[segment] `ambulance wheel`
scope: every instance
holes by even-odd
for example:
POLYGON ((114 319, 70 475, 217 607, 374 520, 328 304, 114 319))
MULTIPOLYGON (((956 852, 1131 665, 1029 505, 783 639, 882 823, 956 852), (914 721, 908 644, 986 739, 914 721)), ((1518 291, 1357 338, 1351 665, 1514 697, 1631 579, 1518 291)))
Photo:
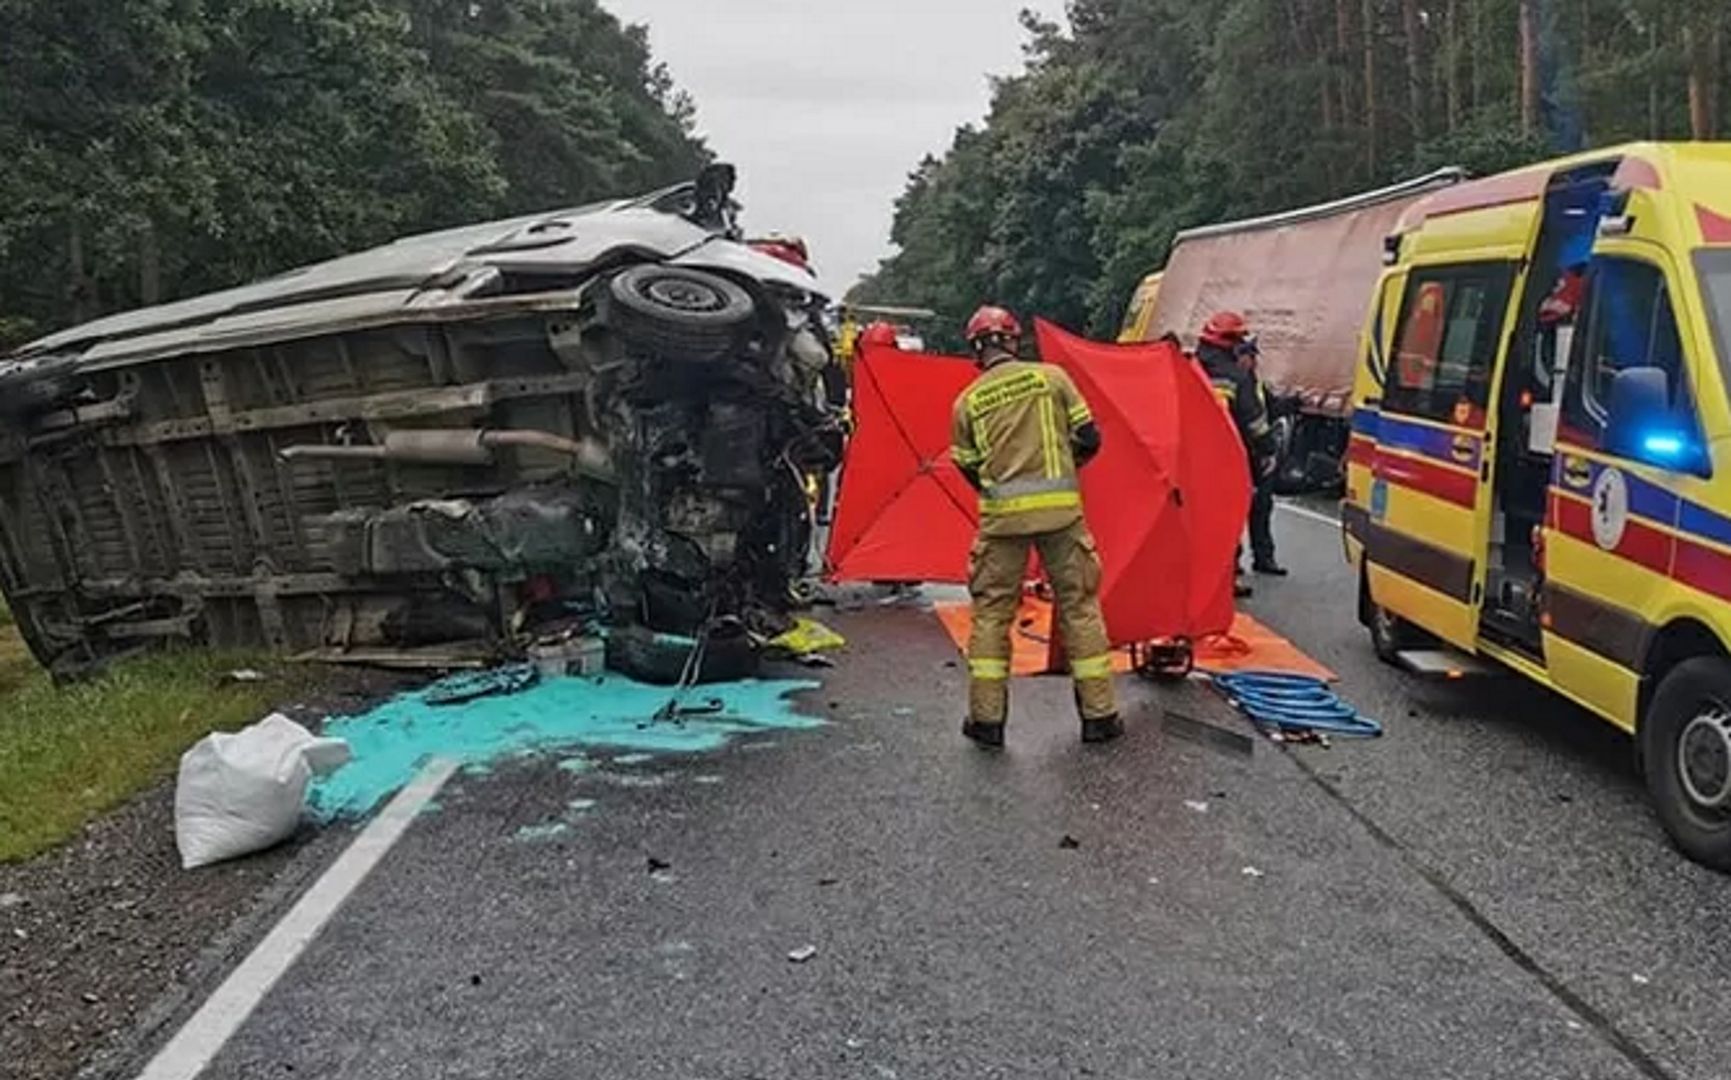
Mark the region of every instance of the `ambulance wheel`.
POLYGON ((1399 654, 1416 646, 1420 640, 1420 632, 1410 623, 1377 604, 1371 598, 1367 580, 1361 580, 1360 601, 1360 619, 1369 631, 1376 656, 1385 663, 1398 664, 1399 654))
POLYGON ((1639 731, 1646 783, 1658 817, 1678 848, 1691 859, 1722 872, 1731 873, 1731 661, 1714 656, 1686 660, 1671 670, 1659 684, 1639 731))

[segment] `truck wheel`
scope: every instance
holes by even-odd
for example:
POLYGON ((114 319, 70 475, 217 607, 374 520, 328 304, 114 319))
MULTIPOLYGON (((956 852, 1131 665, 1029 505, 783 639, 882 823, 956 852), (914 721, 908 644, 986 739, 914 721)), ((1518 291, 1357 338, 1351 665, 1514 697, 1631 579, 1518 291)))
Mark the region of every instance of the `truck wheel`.
POLYGON ((1671 671, 1658 686, 1639 731, 1646 783, 1659 819, 1677 847, 1693 860, 1723 872, 1731 872, 1731 662, 1714 656, 1686 660, 1671 671))
POLYGON ((1284 496, 1303 494, 1305 477, 1302 457, 1296 444, 1297 429, 1295 420, 1290 417, 1282 417, 1272 422, 1277 445, 1276 466, 1272 481, 1275 493, 1284 496))
POLYGON ((1398 654, 1416 646, 1421 640, 1420 632, 1412 624, 1372 601, 1367 575, 1361 579, 1359 606, 1361 621, 1369 631, 1376 656, 1387 664, 1398 665, 1398 654))
POLYGON ((611 328, 628 342, 653 353, 675 359, 712 360, 733 350, 756 311, 751 294, 727 279, 704 272, 649 263, 628 269, 613 277, 608 285, 607 321, 611 328))

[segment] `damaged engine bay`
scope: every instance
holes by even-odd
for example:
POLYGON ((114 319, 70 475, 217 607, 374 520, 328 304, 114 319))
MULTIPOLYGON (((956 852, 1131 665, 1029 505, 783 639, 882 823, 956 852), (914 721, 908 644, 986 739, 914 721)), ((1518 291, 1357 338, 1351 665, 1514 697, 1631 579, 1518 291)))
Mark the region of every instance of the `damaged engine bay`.
POLYGON ((272 650, 314 659, 442 668, 517 656, 539 636, 573 624, 607 626, 612 666, 661 682, 676 677, 688 646, 661 656, 657 646, 703 638, 716 678, 746 673, 755 655, 750 643, 783 631, 811 556, 811 478, 834 468, 842 450, 841 398, 815 277, 742 241, 730 167, 715 165, 691 184, 631 200, 418 236, 238 289, 99 320, 37 341, 0 361, 0 586, 35 657, 58 676, 72 676, 140 648, 169 643, 272 650))

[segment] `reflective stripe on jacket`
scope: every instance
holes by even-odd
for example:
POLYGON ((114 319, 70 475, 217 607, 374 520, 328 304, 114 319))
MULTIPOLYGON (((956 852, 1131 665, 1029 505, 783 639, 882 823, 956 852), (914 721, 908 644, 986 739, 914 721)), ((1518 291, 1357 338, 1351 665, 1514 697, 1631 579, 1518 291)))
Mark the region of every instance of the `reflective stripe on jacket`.
POLYGON ((1061 529, 1080 519, 1082 506, 1072 440, 1074 431, 1093 420, 1087 405, 1066 373, 1056 367, 1008 358, 991 365, 956 402, 953 415, 952 454, 958 466, 978 474, 981 482, 981 533, 987 535, 1021 535, 1061 529))
POLYGON ((1262 384, 1253 373, 1241 366, 1229 350, 1204 344, 1198 347, 1196 354, 1218 398, 1231 416, 1249 455, 1253 472, 1260 472, 1260 464, 1273 454, 1276 448, 1273 430, 1262 384))

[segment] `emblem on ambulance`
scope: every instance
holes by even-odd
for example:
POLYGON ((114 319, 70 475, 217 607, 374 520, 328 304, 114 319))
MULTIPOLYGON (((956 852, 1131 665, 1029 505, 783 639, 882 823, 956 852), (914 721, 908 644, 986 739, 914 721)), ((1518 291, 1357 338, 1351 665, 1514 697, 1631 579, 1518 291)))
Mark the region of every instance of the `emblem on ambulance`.
POLYGON ((1592 501, 1592 524, 1594 539, 1599 547, 1608 551, 1616 549, 1625 535, 1628 513, 1628 492, 1626 482, 1620 470, 1608 468, 1603 470, 1593 488, 1592 501))

